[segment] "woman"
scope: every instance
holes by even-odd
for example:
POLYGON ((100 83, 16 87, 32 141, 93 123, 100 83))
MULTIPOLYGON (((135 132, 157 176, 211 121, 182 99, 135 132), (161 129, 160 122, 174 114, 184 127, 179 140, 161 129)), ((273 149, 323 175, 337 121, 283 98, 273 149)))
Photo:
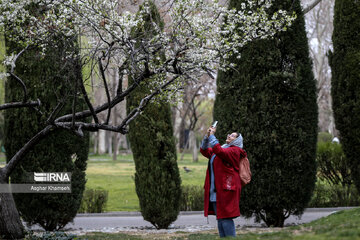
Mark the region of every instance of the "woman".
POLYGON ((246 152, 242 149, 243 145, 243 140, 241 134, 234 132, 228 135, 225 144, 221 146, 215 136, 216 128, 210 127, 208 130, 208 134, 204 137, 200 151, 202 155, 209 159, 208 167, 205 180, 204 189, 204 214, 206 218, 209 215, 216 215, 218 223, 218 228, 220 237, 235 236, 235 225, 233 219, 241 215, 239 207, 241 188, 241 183, 239 175, 239 167, 240 159, 246 156, 246 152))

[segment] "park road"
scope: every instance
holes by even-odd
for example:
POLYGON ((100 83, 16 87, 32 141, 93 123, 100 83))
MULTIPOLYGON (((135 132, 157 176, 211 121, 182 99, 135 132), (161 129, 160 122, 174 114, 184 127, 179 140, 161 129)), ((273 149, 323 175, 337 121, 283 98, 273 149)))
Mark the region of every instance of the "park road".
MULTIPOLYGON (((89 231, 110 232, 127 231, 145 229, 153 229, 153 226, 149 222, 145 221, 139 212, 108 212, 110 213, 88 214, 78 214, 75 218, 73 222, 66 225, 65 230, 70 231, 82 231, 86 232, 89 231)), ((178 231, 195 231, 212 229, 216 228, 216 220, 215 216, 209 216, 208 219, 203 216, 203 212, 181 212, 177 220, 169 228, 178 231)), ((349 208, 312 208, 306 209, 303 215, 300 219, 294 216, 290 216, 285 222, 285 226, 307 223, 341 210, 348 209, 349 208)), ((242 217, 235 218, 235 223, 237 227, 260 227, 265 226, 264 223, 254 223, 254 218, 246 219, 242 217)))

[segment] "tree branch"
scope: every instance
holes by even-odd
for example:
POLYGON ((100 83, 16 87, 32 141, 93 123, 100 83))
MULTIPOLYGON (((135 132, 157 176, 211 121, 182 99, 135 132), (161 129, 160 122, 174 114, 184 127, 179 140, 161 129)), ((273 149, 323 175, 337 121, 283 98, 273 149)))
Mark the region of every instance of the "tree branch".
POLYGON ((111 100, 109 91, 106 80, 104 69, 101 62, 101 58, 98 59, 99 68, 103 81, 104 85, 107 98, 109 108, 108 106, 108 112, 106 120, 106 124, 108 124, 110 119, 111 111, 111 100))
POLYGON ((66 100, 63 100, 59 101, 57 105, 51 113, 46 122, 50 124, 53 123, 53 119, 63 107, 64 105, 64 101, 66 100))
MULTIPOLYGON (((105 103, 102 105, 95 108, 94 111, 95 113, 99 113, 109 108, 110 107, 108 106, 113 107, 120 102, 124 100, 126 96, 130 94, 138 85, 142 80, 149 78, 155 74, 150 72, 151 73, 147 74, 144 73, 139 76, 134 83, 129 87, 120 95, 115 96, 111 102, 105 103)), ((79 112, 75 114, 75 119, 80 119, 88 117, 92 115, 90 110, 84 110, 86 111, 79 112)), ((71 113, 67 115, 63 116, 55 120, 56 124, 58 122, 62 122, 71 121, 73 117, 71 113)))
POLYGON ((304 15, 310 11, 319 4, 322 0, 314 0, 313 2, 308 5, 304 8, 303 13, 304 15))
MULTIPOLYGON (((126 134, 127 132, 128 131, 123 131, 123 129, 117 127, 112 125, 95 123, 89 123, 79 122, 75 122, 74 125, 78 130, 77 131, 79 135, 81 135, 82 131, 83 130, 92 131, 105 130, 114 132, 118 132, 122 134, 126 134), (79 134, 79 130, 81 131, 80 134, 79 134)), ((66 129, 71 130, 72 124, 71 122, 58 122, 60 123, 56 123, 55 126, 66 129)))
POLYGON ((7 103, 0 105, 0 110, 2 110, 14 108, 30 107, 34 107, 42 105, 39 99, 36 101, 22 102, 17 102, 7 103))
POLYGON ((87 93, 83 82, 81 80, 80 82, 80 88, 83 96, 88 107, 95 122, 95 123, 99 123, 99 121, 94 109, 93 105, 91 103, 87 93))
POLYGON ((51 125, 49 125, 39 132, 24 145, 10 160, 7 164, 3 169, 4 177, 8 178, 13 170, 21 160, 27 152, 29 152, 38 142, 46 137, 55 127, 51 125))
POLYGON ((77 98, 77 94, 78 82, 79 82, 77 78, 75 81, 74 93, 72 105, 72 112, 73 116, 72 121, 73 127, 76 127, 74 126, 75 122, 75 116, 76 110, 77 98))
POLYGON ((152 94, 148 95, 141 100, 139 106, 131 111, 128 115, 122 122, 118 127, 118 129, 123 131, 126 132, 127 132, 126 128, 132 120, 134 120, 144 109, 153 97, 158 94, 163 90, 165 89, 178 78, 182 75, 177 75, 171 79, 161 86, 155 91, 152 94))
POLYGON ((24 103, 27 102, 28 97, 27 96, 27 90, 26 86, 22 80, 16 75, 12 72, 10 72, 10 75, 13 77, 19 82, 23 89, 24 94, 23 101, 24 103))
POLYGON ((27 102, 27 90, 26 86, 22 80, 16 75, 14 73, 17 59, 28 49, 28 45, 27 47, 21 50, 15 57, 13 61, 13 63, 11 67, 10 75, 14 77, 21 85, 23 89, 24 95, 23 101, 24 103, 27 102))

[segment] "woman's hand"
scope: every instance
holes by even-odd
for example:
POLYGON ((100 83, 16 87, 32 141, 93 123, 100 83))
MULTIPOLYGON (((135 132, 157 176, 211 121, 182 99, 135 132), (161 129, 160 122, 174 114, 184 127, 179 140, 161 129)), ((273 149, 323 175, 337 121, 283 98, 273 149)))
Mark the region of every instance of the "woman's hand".
POLYGON ((216 131, 216 128, 212 127, 210 127, 207 132, 207 136, 209 137, 210 135, 214 135, 216 131))

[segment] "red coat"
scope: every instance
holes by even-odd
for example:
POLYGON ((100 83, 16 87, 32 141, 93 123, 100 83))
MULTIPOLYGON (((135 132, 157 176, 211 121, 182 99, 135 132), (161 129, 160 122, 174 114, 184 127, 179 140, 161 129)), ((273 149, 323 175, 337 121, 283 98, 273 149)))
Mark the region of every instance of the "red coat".
MULTIPOLYGON (((239 173, 239 162, 242 157, 246 156, 246 152, 242 149, 235 146, 231 146, 227 148, 222 148, 220 144, 216 144, 213 148, 200 149, 201 154, 210 160, 212 155, 217 154, 213 162, 214 175, 215 179, 217 216, 218 219, 227 218, 232 218, 240 216, 240 208, 239 208, 241 189, 241 183, 239 173)), ((211 206, 209 206, 210 192, 210 176, 209 178, 210 170, 208 166, 205 180, 204 189, 204 214, 206 218, 209 215, 216 215, 211 206)))

